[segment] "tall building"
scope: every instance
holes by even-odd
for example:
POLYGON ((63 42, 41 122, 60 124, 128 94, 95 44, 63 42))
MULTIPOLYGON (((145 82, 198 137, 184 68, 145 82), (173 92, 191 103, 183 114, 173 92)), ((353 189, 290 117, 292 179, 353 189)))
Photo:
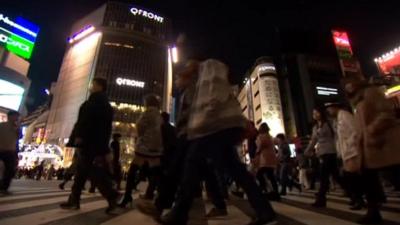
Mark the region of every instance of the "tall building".
POLYGON ((51 142, 63 145, 68 139, 78 115, 79 106, 88 98, 90 81, 96 77, 102 77, 108 79, 108 88, 107 93, 115 111, 113 127, 114 131, 122 134, 125 145, 131 152, 135 135, 135 122, 143 108, 143 99, 146 94, 153 93, 159 95, 163 103, 163 110, 169 110, 171 103, 172 81, 172 67, 171 50, 168 45, 171 29, 171 23, 167 18, 147 9, 132 5, 115 2, 109 2, 102 6, 74 24, 68 39, 68 44, 61 67, 47 125, 47 139, 51 142))
POLYGON ((19 16, 15 17, 8 15, 0 11, 0 122, 6 120, 6 115, 9 110, 14 110, 24 114, 26 113, 24 106, 25 99, 31 83, 27 75, 30 65, 29 60, 32 54, 37 36, 39 31, 39 27, 19 16))
POLYGON ((240 92, 238 97, 242 108, 243 115, 247 118, 255 123, 256 127, 258 127, 264 122, 268 124, 271 130, 271 135, 276 135, 280 133, 285 133, 280 90, 277 71, 272 59, 268 57, 260 57, 256 62, 251 70, 249 77, 245 80, 244 85, 240 92))

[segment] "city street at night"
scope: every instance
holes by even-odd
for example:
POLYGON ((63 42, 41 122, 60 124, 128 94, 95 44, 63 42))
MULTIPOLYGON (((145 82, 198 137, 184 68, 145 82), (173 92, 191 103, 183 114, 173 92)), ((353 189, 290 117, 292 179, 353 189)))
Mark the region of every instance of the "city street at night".
MULTIPOLYGON (((44 181, 40 182, 29 180, 16 180, 11 190, 14 194, 9 196, 0 198, 0 225, 70 225, 128 225, 135 224, 146 225, 157 224, 153 219, 141 213, 136 209, 122 209, 116 213, 119 215, 107 215, 104 213, 107 203, 99 194, 90 194, 86 192, 82 195, 81 211, 66 211, 58 208, 58 204, 63 201, 68 197, 69 191, 60 191, 58 188, 59 181, 44 181)), ((273 207, 278 213, 278 225, 351 225, 356 224, 355 221, 366 211, 350 211, 346 199, 341 191, 335 191, 328 195, 329 201, 327 209, 315 209, 310 206, 313 199, 313 192, 298 193, 296 190, 283 197, 282 202, 273 202, 273 207)), ((208 220, 205 216, 206 211, 210 209, 211 203, 197 199, 191 213, 191 218, 190 225, 242 225, 249 221, 249 216, 252 216, 252 212, 246 200, 235 197, 231 197, 231 199, 228 203, 228 209, 229 215, 213 220, 208 220)), ((394 197, 400 195, 400 192, 388 192, 388 203, 384 205, 382 213, 385 218, 385 225, 400 225, 400 199, 394 197)), ((135 194, 136 199, 139 194, 135 194)))

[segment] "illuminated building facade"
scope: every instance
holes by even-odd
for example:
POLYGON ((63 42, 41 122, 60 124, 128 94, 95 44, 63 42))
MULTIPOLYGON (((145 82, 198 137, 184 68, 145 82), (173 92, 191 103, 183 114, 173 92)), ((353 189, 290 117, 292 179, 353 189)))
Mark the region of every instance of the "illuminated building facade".
POLYGON ((256 127, 259 127, 264 122, 268 124, 271 130, 271 135, 276 135, 280 133, 285 133, 285 128, 284 124, 281 100, 277 71, 275 66, 270 58, 264 57, 258 59, 253 68, 249 77, 245 80, 244 85, 238 96, 241 106, 243 115, 255 123, 256 127))
POLYGON ((114 119, 114 132, 122 133, 126 146, 131 150, 136 133, 134 124, 140 113, 144 110, 142 105, 144 96, 151 93, 159 95, 163 103, 163 110, 168 111, 171 103, 172 81, 172 67, 171 50, 168 45, 171 29, 170 21, 166 18, 149 10, 123 3, 109 2, 74 24, 72 31, 68 39, 68 45, 60 71, 49 116, 47 129, 48 141, 62 145, 68 138, 75 123, 80 105, 88 98, 90 81, 96 77, 102 77, 108 79, 108 87, 107 92, 112 105, 115 110, 114 119))
POLYGON ((27 76, 30 64, 28 60, 29 60, 32 54, 37 36, 39 32, 39 27, 23 18, 19 16, 15 17, 9 15, 2 11, 0 11, 0 122, 5 121, 7 112, 11 110, 19 111, 23 116, 26 112, 24 107, 24 103, 26 95, 30 86, 30 81, 27 76))

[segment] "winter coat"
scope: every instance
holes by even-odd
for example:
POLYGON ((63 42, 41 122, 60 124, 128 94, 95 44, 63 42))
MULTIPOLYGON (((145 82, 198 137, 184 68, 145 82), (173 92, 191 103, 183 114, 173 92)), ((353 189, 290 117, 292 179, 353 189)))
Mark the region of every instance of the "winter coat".
POLYGON ((360 155, 358 151, 357 140, 358 140, 357 135, 357 131, 355 123, 354 116, 349 112, 344 110, 340 110, 338 114, 337 121, 337 141, 336 139, 338 157, 342 159, 343 163, 344 170, 350 172, 354 172, 358 170, 360 161, 360 155))
POLYGON ((109 145, 112 129, 113 114, 113 110, 107 98, 106 93, 102 92, 98 92, 90 95, 89 99, 82 104, 79 110, 78 118, 71 135, 73 141, 77 138, 82 138, 82 143, 78 146, 73 146, 82 148, 81 153, 85 155, 98 156, 102 156, 110 153, 109 145))
POLYGON ((190 140, 203 137, 231 128, 245 128, 246 124, 246 120, 242 115, 240 104, 233 94, 231 86, 228 80, 228 67, 220 61, 214 59, 210 59, 201 63, 199 69, 199 78, 196 85, 196 89, 191 108, 191 112, 188 127, 188 139, 190 140))
POLYGON ((179 105, 177 114, 176 129, 177 135, 178 137, 187 136, 187 129, 188 123, 190 116, 190 111, 194 96, 196 88, 196 81, 192 81, 194 82, 187 87, 185 89, 182 93, 179 99, 179 105))
POLYGON ((260 169, 265 167, 272 168, 276 168, 278 163, 278 162, 274 145, 273 138, 268 134, 259 134, 256 141, 257 146, 257 150, 256 155, 254 161, 254 165, 255 169, 260 169))
POLYGON ((313 128, 311 139, 306 151, 306 152, 310 152, 315 146, 316 150, 316 153, 319 157, 323 155, 330 154, 336 154, 336 150, 335 135, 333 128, 328 122, 324 122, 320 128, 316 124, 313 128))
POLYGON ((137 141, 136 143, 135 154, 147 157, 161 157, 163 150, 163 146, 161 130, 161 117, 159 109, 152 107, 148 107, 145 112, 142 113, 138 120, 136 124, 138 135, 137 141))
POLYGON ((362 168, 377 169, 400 164, 400 123, 398 119, 396 119, 394 109, 391 103, 385 97, 384 93, 379 88, 371 86, 362 91, 360 101, 356 102, 355 119, 358 129, 358 145, 362 160, 362 168))

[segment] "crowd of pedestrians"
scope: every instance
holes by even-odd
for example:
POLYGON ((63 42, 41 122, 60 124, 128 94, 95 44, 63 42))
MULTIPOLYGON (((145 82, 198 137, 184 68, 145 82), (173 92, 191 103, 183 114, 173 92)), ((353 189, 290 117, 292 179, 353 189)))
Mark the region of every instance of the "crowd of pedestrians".
MULTIPOLYGON (((214 206, 207 214, 208 218, 228 215, 226 203, 231 185, 236 187, 235 193, 240 192, 246 196, 256 215, 248 225, 276 224, 276 214, 269 201, 280 201, 293 188, 299 191, 318 189, 313 207, 323 208, 328 205, 327 193, 337 185, 349 196, 352 211, 367 208, 367 214, 358 221, 362 224, 379 224, 382 220, 379 207, 386 201, 381 177, 398 189, 400 184, 399 170, 400 160, 400 123, 393 108, 379 88, 356 78, 347 79, 342 83, 349 103, 330 102, 313 110, 314 123, 308 145, 296 145, 296 150, 291 149, 290 143, 295 141, 282 134, 272 137, 268 123, 263 123, 258 126, 244 118, 239 104, 232 91, 229 81, 229 68, 221 61, 210 59, 203 62, 192 60, 177 74, 176 87, 178 93, 176 127, 171 124, 169 114, 161 111, 161 102, 158 96, 149 93, 144 99, 144 111, 136 122, 137 136, 135 143, 133 159, 130 164, 124 194, 120 195, 122 176, 120 160, 120 134, 112 134, 113 111, 106 94, 107 82, 101 78, 94 78, 91 87, 91 95, 80 107, 78 118, 67 146, 76 148, 71 167, 58 173, 52 166, 47 173, 60 175, 63 180, 59 187, 63 190, 66 183, 74 178, 71 193, 67 201, 59 206, 64 209, 79 209, 81 193, 88 179, 91 183, 91 192, 97 187, 108 203, 106 213, 112 213, 119 207, 125 208, 135 204, 139 210, 154 217, 161 224, 178 225, 187 224, 193 200, 205 191, 214 206), (132 199, 132 193, 141 181, 148 179, 146 192, 137 200, 132 199), (243 155, 249 155, 250 166, 243 163, 243 155), (240 154, 244 142, 246 147, 246 154, 240 154)), ((10 111, 8 122, 0 124, 0 158, 5 164, 5 171, 1 181, 0 191, 6 192, 15 173, 16 161, 16 143, 19 137, 18 113, 10 111)), ((35 174, 37 180, 44 175, 44 161, 36 167, 35 174)))

